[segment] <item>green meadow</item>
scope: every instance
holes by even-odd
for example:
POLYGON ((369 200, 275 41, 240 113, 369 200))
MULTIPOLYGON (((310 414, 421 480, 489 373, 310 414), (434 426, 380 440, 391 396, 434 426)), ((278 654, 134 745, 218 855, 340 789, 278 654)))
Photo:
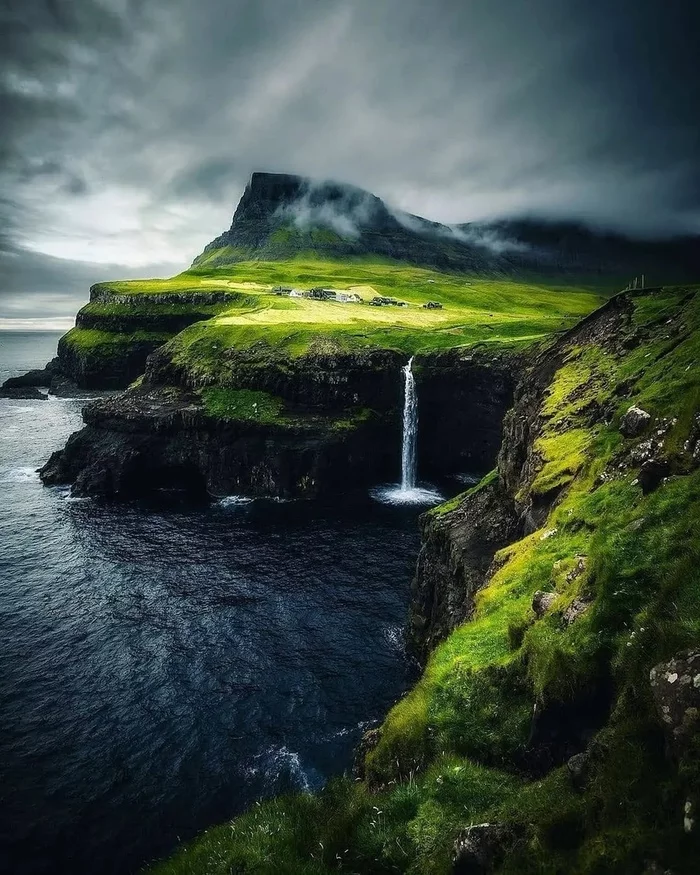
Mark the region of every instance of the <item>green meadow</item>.
MULTIPOLYGON (((248 261, 221 268, 195 268, 172 278, 103 283, 97 287, 106 300, 90 303, 82 312, 99 321, 139 314, 152 330, 159 315, 192 313, 194 322, 171 342, 172 356, 179 361, 215 373, 223 348, 245 348, 261 341, 292 358, 315 349, 355 350, 377 348, 398 350, 410 354, 483 343, 527 344, 570 326, 601 303, 607 294, 600 289, 494 278, 486 279, 409 266, 394 262, 363 259, 328 261, 310 257, 281 262, 248 261), (317 286, 353 291, 362 298, 363 303, 342 303, 276 296, 271 289, 281 285, 305 290, 317 286), (407 306, 372 306, 369 302, 375 296, 393 297, 407 306), (203 303, 203 295, 219 294, 218 303, 203 303), (424 309, 428 301, 440 302, 442 309, 424 309)), ((108 340, 84 329, 74 329, 65 341, 80 350, 108 340)))

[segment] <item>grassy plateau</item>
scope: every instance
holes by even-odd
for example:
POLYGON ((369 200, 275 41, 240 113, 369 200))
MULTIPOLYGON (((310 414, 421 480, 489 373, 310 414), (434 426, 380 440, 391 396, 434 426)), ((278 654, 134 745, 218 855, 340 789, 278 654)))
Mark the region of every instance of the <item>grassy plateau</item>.
POLYGON ((283 262, 243 262, 223 268, 195 268, 170 279, 103 283, 93 289, 100 295, 82 310, 79 320, 88 320, 92 328, 77 327, 63 341, 75 351, 112 351, 110 344, 127 344, 138 324, 161 335, 163 340, 173 337, 172 352, 174 359, 197 370, 211 370, 215 376, 222 348, 244 349, 262 340, 286 356, 296 357, 325 344, 337 349, 393 349, 411 353, 483 343, 527 344, 568 326, 597 306, 605 298, 599 289, 544 285, 508 280, 487 280, 371 259, 326 261, 310 256, 283 262), (272 289, 281 285, 305 290, 317 286, 353 291, 363 299, 363 303, 343 303, 274 295, 272 289), (190 315, 193 324, 179 333, 166 328, 166 319, 190 315), (373 306, 368 302, 375 296, 393 297, 408 306, 373 306), (424 309, 428 301, 440 302, 442 309, 424 309), (135 323, 119 324, 130 317, 135 323))

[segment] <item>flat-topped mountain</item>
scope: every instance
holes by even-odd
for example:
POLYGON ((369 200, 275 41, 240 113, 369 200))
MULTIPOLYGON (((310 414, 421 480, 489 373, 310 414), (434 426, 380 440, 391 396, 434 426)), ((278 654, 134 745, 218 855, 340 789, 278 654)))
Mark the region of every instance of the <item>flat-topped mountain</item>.
POLYGON ((330 258, 373 255, 425 266, 481 273, 499 271, 501 259, 486 247, 466 243, 459 231, 412 215, 392 212, 381 199, 360 188, 331 181, 317 181, 294 175, 258 172, 253 174, 237 207, 229 230, 213 241, 195 261, 194 266, 218 266, 249 259, 282 260, 304 253, 316 253, 330 258))
POLYGON ((571 276, 597 278, 604 276, 614 287, 644 273, 647 285, 696 277, 700 271, 700 237, 657 240, 632 239, 621 234, 596 230, 577 222, 550 222, 532 218, 446 225, 390 208, 384 201, 369 192, 348 184, 277 173, 257 172, 252 175, 235 212, 230 228, 208 245, 192 266, 211 268, 248 260, 276 261, 312 254, 325 258, 376 256, 423 266, 491 276, 509 276, 528 273, 549 277, 571 276))

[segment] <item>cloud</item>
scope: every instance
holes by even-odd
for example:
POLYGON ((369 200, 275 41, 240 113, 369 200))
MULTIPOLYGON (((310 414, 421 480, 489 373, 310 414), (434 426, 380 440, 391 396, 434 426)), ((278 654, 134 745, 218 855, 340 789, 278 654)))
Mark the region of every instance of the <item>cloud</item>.
MULTIPOLYGON (((4 136, 0 151, 0 226, 7 241, 22 255, 0 287, 0 316, 24 299, 26 309, 71 307, 87 293, 83 283, 103 270, 151 271, 166 263, 184 267, 225 227, 253 168, 343 180, 374 192, 400 211, 421 214, 449 226, 519 215, 574 219, 645 235, 700 232, 700 84, 695 61, 700 8, 688 0, 666 5, 662 16, 653 0, 546 0, 489 2, 485 0, 383 0, 38 0, 5 0, 0 9, 0 108, 4 136), (45 275, 36 269, 51 257, 55 298, 45 275)), ((327 221, 343 227, 334 214, 327 221)))
POLYGON ((378 199, 366 191, 345 184, 322 180, 306 183, 300 195, 295 201, 281 205, 274 214, 293 224, 302 231, 315 226, 324 226, 333 230, 342 237, 358 238, 362 228, 367 226, 380 206, 378 199))

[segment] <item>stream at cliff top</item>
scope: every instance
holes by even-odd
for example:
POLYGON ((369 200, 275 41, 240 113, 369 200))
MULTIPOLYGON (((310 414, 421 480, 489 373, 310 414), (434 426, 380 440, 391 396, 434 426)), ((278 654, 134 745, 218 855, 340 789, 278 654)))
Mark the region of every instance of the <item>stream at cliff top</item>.
MULTIPOLYGON (((368 721, 381 717, 410 682, 411 670, 401 647, 418 541, 418 507, 391 507, 366 497, 323 505, 315 503, 235 502, 200 508, 135 504, 112 506, 70 498, 66 489, 43 489, 34 471, 80 424, 81 400, 51 399, 47 401, 0 400, 0 868, 15 873, 128 873, 171 850, 175 844, 236 813, 261 796, 287 790, 312 789, 351 765, 352 751, 368 721)), ((58 334, 4 334, 0 334, 0 379, 43 364, 54 355, 58 334)))

